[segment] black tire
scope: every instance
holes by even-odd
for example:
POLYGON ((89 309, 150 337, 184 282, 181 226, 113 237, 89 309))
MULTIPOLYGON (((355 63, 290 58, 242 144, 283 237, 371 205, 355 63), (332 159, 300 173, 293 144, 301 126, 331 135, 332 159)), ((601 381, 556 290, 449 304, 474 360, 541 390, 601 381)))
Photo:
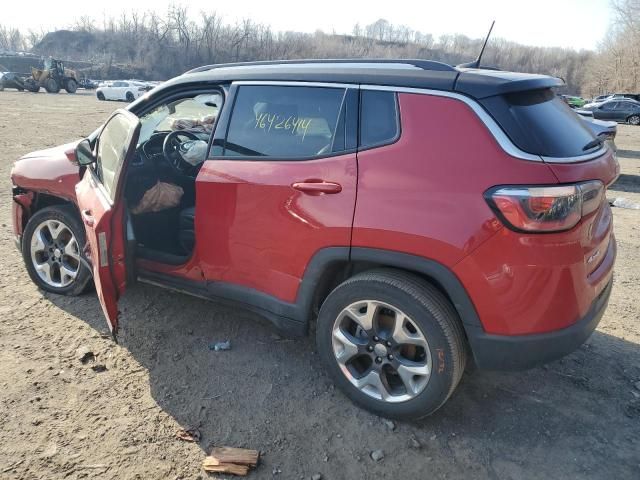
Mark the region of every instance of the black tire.
POLYGON ((91 279, 92 274, 84 263, 81 263, 76 277, 69 285, 62 287, 56 287, 45 282, 38 274, 31 258, 31 243, 33 235, 36 229, 43 221, 50 220, 54 220, 62 223, 69 228, 77 240, 80 252, 82 252, 85 244, 85 229, 73 207, 66 205, 59 205, 45 208, 36 212, 30 219, 27 224, 23 233, 21 248, 23 259, 30 277, 35 284, 40 288, 46 291, 58 294, 73 296, 79 295, 85 291, 91 279))
POLYGON ((96 95, 98 100, 103 101, 105 100, 105 97, 103 93, 98 91, 96 95))
POLYGON ((130 91, 126 93, 126 101, 130 103, 134 101, 135 99, 135 98, 132 92, 130 92, 130 91))
POLYGON ((60 91, 60 87, 55 79, 51 78, 50 78, 46 80, 45 84, 45 88, 48 93, 57 93, 60 91))
POLYGON ((65 90, 70 94, 74 94, 77 90, 78 86, 76 81, 73 79, 69 79, 66 81, 65 90))
POLYGON ((0 92, 3 91, 4 91, 4 83, 1 79, 0 81, 0 92))
POLYGON ((29 78, 24 82, 25 88, 29 91, 33 93, 35 93, 39 92, 40 88, 40 87, 33 79, 29 78))
POLYGON ((631 115, 627 120, 627 121, 629 124, 637 126, 640 125, 640 116, 638 115, 631 115))
POLYGON ((416 419, 432 414, 444 404, 454 391, 464 372, 466 360, 466 347, 461 323, 456 311, 446 297, 434 286, 418 277, 407 273, 390 269, 382 269, 361 273, 347 280, 333 290, 322 305, 317 322, 316 341, 320 355, 337 385, 353 402, 380 416, 398 419, 416 419), (428 343, 432 367, 430 376, 422 391, 409 400, 394 403, 371 397, 352 384, 342 371, 335 356, 332 341, 334 323, 344 309, 351 304, 365 300, 372 300, 395 306, 406 314, 418 328, 428 343))

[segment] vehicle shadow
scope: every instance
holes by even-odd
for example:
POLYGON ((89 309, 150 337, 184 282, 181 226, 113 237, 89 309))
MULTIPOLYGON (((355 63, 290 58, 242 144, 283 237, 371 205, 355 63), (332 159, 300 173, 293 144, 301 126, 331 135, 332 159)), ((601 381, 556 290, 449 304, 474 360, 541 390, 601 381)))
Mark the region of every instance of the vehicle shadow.
POLYGON ((640 151, 632 150, 628 150, 618 149, 616 152, 619 157, 628 158, 636 158, 640 159, 640 151))
POLYGON ((608 190, 612 190, 617 191, 639 193, 640 191, 640 176, 631 174, 620 174, 618 178, 615 183, 608 187, 608 190))
MULTIPOLYGON (((409 477, 424 478, 426 468, 437 478, 444 475, 490 478, 631 478, 631 472, 637 473, 640 431, 640 402, 633 394, 633 382, 640 379, 640 345, 597 331, 586 345, 563 360, 527 372, 499 373, 477 371, 466 373, 457 391, 438 413, 421 421, 390 424, 355 406, 334 387, 320 363, 312 339, 284 339, 255 314, 152 287, 137 284, 122 301, 120 344, 148 374, 150 393, 159 407, 183 426, 198 426, 202 434, 201 447, 206 452, 211 444, 253 447, 267 452, 266 465, 286 465, 291 478, 327 468, 327 461, 347 478, 368 478, 399 470, 409 477), (231 339, 232 350, 216 352, 209 349, 210 343, 231 339), (384 448, 385 462, 371 462, 370 451, 384 448)), ((102 333, 108 331, 96 298, 90 294, 77 298, 47 295, 50 301, 102 333)), ((117 365, 108 365, 112 375, 129 374, 117 365)))

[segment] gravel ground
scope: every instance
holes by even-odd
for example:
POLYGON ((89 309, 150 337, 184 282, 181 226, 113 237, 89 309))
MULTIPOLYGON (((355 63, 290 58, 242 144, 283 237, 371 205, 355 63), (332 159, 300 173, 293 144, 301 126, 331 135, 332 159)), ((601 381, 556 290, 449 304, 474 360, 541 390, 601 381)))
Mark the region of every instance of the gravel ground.
MULTIPOLYGON (((213 444, 254 448, 263 452, 261 463, 249 478, 306 479, 321 473, 323 479, 442 478, 542 479, 585 478, 640 479, 640 272, 640 210, 614 209, 619 254, 611 303, 598 329, 587 344, 563 360, 523 373, 467 372, 455 394, 436 415, 415 423, 391 423, 359 409, 334 388, 319 364, 311 339, 291 340, 281 338, 256 315, 144 285, 132 287, 122 302, 120 344, 112 343, 94 292, 73 299, 42 293, 31 283, 15 248, 10 223, 10 166, 15 159, 27 152, 79 138, 97 127, 120 104, 99 102, 89 93, 48 95, 5 91, 0 94, 0 235, 0 387, 0 479, 191 479, 208 477, 199 466, 213 444), (175 439, 177 429, 196 425, 203 435, 198 444, 175 439), (230 338, 233 349, 214 353, 207 344, 230 338), (78 358, 89 349, 96 357, 84 365, 78 358)), ((640 128, 620 126, 621 180, 608 194, 640 202, 640 128)))

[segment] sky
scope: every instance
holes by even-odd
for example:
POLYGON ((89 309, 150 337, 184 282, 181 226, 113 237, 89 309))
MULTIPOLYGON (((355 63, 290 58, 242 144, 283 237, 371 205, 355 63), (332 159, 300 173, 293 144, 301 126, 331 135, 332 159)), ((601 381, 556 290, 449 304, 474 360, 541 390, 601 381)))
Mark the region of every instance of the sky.
POLYGON ((370 0, 366 1, 346 0, 283 0, 234 0, 223 2, 208 0, 171 1, 167 0, 117 0, 74 2, 73 9, 67 8, 64 2, 37 0, 29 0, 29 8, 24 8, 19 2, 5 0, 9 6, 3 6, 0 16, 0 24, 27 29, 41 30, 58 29, 72 26, 75 17, 90 16, 101 20, 105 16, 119 16, 133 8, 141 12, 154 10, 160 13, 165 12, 171 3, 187 5, 190 13, 195 17, 201 11, 217 11, 228 23, 248 17, 259 23, 271 25, 274 30, 312 32, 320 30, 330 33, 350 33, 356 22, 363 26, 383 18, 394 24, 404 24, 415 30, 435 35, 461 33, 473 38, 485 37, 492 19, 497 20, 493 35, 527 45, 554 46, 582 49, 595 49, 606 33, 610 22, 610 0, 432 0, 410 1, 370 0))

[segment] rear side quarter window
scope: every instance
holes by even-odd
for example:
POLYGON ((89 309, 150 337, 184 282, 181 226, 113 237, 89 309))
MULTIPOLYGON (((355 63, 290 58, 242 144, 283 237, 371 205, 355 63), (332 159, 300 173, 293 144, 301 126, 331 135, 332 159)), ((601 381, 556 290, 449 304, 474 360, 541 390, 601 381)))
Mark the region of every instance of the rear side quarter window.
POLYGON ((360 100, 360 118, 359 145, 360 149, 364 149, 389 144, 395 142, 399 136, 400 130, 400 126, 397 103, 396 93, 388 91, 368 90, 362 90, 360 100))

